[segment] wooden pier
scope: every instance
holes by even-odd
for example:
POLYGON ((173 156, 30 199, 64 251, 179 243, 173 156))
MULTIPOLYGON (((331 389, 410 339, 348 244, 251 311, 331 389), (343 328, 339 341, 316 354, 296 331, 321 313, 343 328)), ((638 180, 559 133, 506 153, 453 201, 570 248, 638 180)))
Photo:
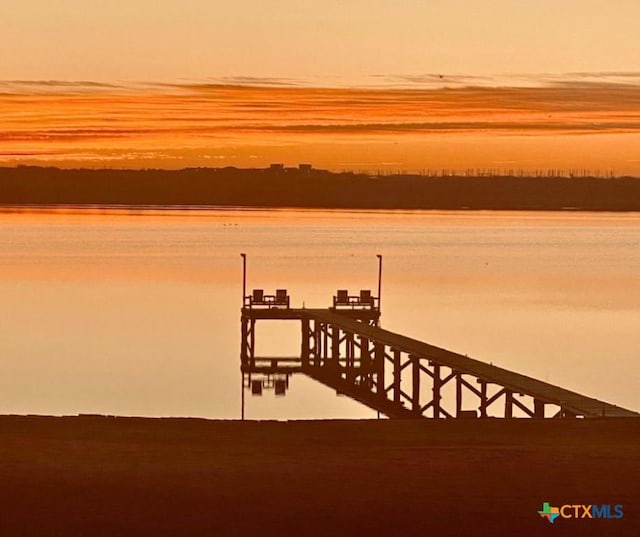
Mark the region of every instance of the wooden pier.
POLYGON ((492 417, 567 418, 640 417, 638 413, 508 370, 380 328, 380 291, 377 297, 367 290, 351 296, 346 290, 339 290, 333 298, 332 306, 324 309, 291 308, 287 291, 282 289, 269 296, 259 289, 246 296, 241 311, 241 363, 244 413, 244 392, 246 388, 254 395, 261 395, 263 390, 274 388, 276 395, 285 395, 291 374, 302 373, 390 418, 483 418, 492 417), (262 320, 279 320, 299 323, 301 337, 300 354, 293 356, 256 356, 256 324, 262 320))

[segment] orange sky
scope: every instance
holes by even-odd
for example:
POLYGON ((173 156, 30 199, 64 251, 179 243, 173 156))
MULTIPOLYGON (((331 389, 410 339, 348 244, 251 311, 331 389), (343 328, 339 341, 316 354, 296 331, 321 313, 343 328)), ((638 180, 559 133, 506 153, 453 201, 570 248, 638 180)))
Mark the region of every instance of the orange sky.
POLYGON ((639 173, 640 159, 635 148, 640 147, 640 88, 630 76, 628 84, 602 77, 599 82, 578 79, 519 87, 436 87, 421 89, 386 86, 363 88, 317 88, 288 85, 161 84, 119 85, 48 82, 6 82, 0 86, 0 161, 4 164, 41 164, 109 167, 264 166, 277 160, 292 164, 302 161, 333 169, 398 170, 490 168, 497 169, 587 169, 619 173, 639 173))
POLYGON ((532 3, 509 0, 440 0, 398 2, 393 0, 325 0, 321 2, 294 0, 237 0, 231 3, 206 0, 149 0, 98 2, 75 0, 5 0, 0 3, 0 164, 52 164, 61 166, 168 167, 237 165, 264 166, 276 161, 292 164, 302 161, 333 169, 400 170, 489 168, 496 169, 588 169, 640 175, 639 138, 640 43, 637 32, 640 4, 634 0, 538 0, 532 3))

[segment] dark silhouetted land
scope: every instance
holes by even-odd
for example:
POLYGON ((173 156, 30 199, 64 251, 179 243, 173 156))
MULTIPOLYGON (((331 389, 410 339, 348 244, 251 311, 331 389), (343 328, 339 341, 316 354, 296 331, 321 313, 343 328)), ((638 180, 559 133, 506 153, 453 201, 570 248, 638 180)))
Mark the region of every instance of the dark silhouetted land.
POLYGON ((0 416, 0 535, 67 536, 97 536, 341 535, 498 536, 638 536, 640 530, 640 419, 576 420, 496 420, 255 422, 87 417, 54 418, 0 416), (624 518, 617 520, 558 520, 552 525, 537 514, 545 500, 553 504, 623 504, 624 518))
POLYGON ((15 168, 0 168, 0 205, 164 205, 191 206, 195 205, 362 209, 434 209, 547 210, 640 211, 640 179, 628 177, 607 178, 591 177, 515 177, 511 176, 465 177, 454 176, 436 177, 403 174, 378 176, 350 173, 336 173, 308 168, 243 169, 231 168, 196 168, 173 171, 167 170, 69 170, 23 166, 15 168))

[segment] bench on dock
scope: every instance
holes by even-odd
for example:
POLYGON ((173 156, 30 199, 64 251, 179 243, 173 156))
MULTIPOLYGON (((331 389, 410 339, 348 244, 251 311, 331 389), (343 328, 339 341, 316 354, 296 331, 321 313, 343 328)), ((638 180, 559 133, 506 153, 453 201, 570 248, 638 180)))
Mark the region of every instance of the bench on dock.
POLYGON ((359 295, 349 295, 348 290, 341 289, 337 291, 335 296, 333 298, 333 309, 342 309, 346 308, 350 309, 363 308, 375 309, 376 297, 373 297, 370 290, 361 290, 359 295))
POLYGON ((245 307, 254 308, 254 307, 271 308, 290 308, 290 297, 286 289, 277 289, 275 295, 265 295, 263 289, 254 289, 251 295, 245 297, 245 307))

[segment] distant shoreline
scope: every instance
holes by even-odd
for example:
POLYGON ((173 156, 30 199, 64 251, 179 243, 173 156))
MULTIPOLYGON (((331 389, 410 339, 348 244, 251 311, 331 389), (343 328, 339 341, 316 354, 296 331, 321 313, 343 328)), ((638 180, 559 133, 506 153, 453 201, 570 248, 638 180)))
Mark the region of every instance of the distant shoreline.
POLYGON ((138 205, 116 204, 107 205, 95 204, 38 204, 6 205, 0 204, 0 214, 24 213, 77 214, 88 213, 127 214, 138 213, 145 214, 173 212, 178 213, 206 213, 220 211, 228 212, 283 211, 357 213, 415 214, 430 213, 467 213, 471 214, 484 212, 491 213, 561 213, 630 214, 640 213, 640 209, 619 210, 567 208, 553 209, 474 209, 469 208, 447 209, 412 209, 394 208, 388 209, 360 208, 311 207, 289 206, 269 206, 195 205, 138 205))
POLYGON ((162 210, 192 210, 233 209, 237 210, 288 209, 416 211, 426 210, 461 211, 549 211, 582 212, 640 212, 640 177, 565 177, 473 176, 371 175, 348 172, 337 173, 305 167, 295 168, 274 167, 265 169, 215 168, 189 168, 181 170, 120 170, 66 169, 23 166, 15 168, 0 168, 0 210, 5 212, 17 208, 37 209, 162 210))

